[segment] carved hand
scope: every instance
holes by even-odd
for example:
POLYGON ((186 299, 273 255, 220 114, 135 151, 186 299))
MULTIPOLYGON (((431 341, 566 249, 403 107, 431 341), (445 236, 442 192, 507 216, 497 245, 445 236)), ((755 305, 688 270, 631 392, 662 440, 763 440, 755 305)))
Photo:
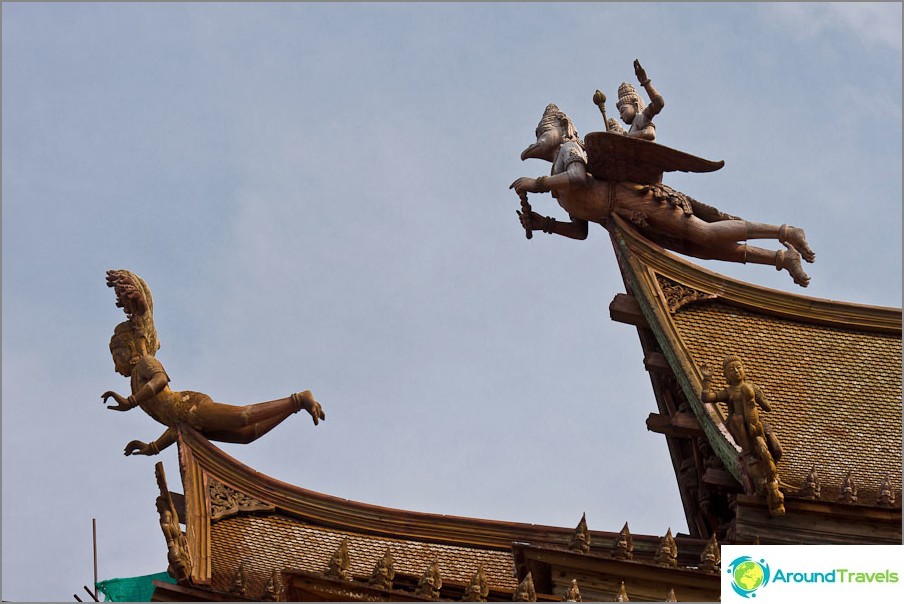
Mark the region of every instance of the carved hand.
POLYGON ((645 71, 641 65, 638 59, 634 59, 634 65, 635 73, 641 85, 646 85, 649 80, 645 71))
POLYGON ((106 404, 108 399, 112 397, 118 404, 115 406, 108 406, 107 409, 121 411, 125 411, 129 410, 133 407, 126 398, 113 391, 107 391, 102 395, 103 403, 106 404))
POLYGON ((149 444, 134 439, 127 444, 124 450, 124 455, 129 456, 135 454, 148 455, 148 456, 156 454, 149 444))
POLYGON ((707 382, 711 381, 712 375, 711 369, 707 363, 702 363, 700 366, 701 375, 704 382, 707 382))
POLYGON ((537 183, 537 179, 529 177, 520 177, 510 185, 510 189, 514 189, 519 197, 526 200, 526 193, 534 193, 543 192, 537 183))

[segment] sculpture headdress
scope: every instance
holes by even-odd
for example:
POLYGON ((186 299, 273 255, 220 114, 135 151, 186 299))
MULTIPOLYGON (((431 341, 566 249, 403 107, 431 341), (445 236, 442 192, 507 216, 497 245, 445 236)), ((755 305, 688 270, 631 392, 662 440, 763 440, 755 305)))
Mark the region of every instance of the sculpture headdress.
POLYGON ((618 100, 615 107, 619 108, 625 104, 632 103, 636 105, 638 112, 643 111, 645 104, 632 84, 624 82, 619 86, 618 93, 618 100))
POLYGON ((127 320, 117 325, 111 340, 111 347, 116 342, 137 337, 143 337, 146 343, 148 354, 154 355, 160 347, 153 319, 153 302, 150 290, 144 280, 127 270, 108 270, 107 275, 107 286, 114 288, 116 296, 116 306, 124 310, 127 320))
POLYGON ((559 127, 564 130, 564 140, 576 140, 582 143, 572 120, 554 104, 550 102, 547 106, 536 130, 536 136, 539 138, 542 133, 554 127, 559 127))

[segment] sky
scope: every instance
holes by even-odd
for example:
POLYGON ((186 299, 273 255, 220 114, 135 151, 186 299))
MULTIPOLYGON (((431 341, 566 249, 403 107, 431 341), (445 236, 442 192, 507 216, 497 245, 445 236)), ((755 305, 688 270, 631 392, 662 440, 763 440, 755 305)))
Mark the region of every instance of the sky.
MULTIPOLYGON (((538 233, 528 242, 517 219, 518 199, 507 187, 518 177, 548 174, 548 163, 520 159, 548 102, 568 113, 581 135, 603 127, 592 93, 603 90, 611 117, 620 82, 636 82, 631 62, 638 58, 666 102, 657 123, 657 143, 726 162, 713 174, 666 174, 665 183, 703 202, 753 221, 802 226, 817 256, 806 291, 770 266, 694 261, 719 273, 782 291, 880 306, 901 307, 902 22, 901 4, 664 4, 578 3, 424 4, 2 3, 2 600, 69 601, 93 580, 92 519, 96 517, 100 579, 162 572, 168 562, 155 508, 154 462, 163 460, 171 490, 181 491, 175 445, 154 458, 121 455, 128 440, 155 440, 165 429, 137 409, 122 414, 105 410, 99 395, 109 389, 128 395, 129 381, 114 373, 107 342, 123 316, 105 282, 106 269, 125 268, 145 278, 153 293, 162 361, 176 390, 197 390, 231 405, 267 401, 309 388, 325 408, 327 420, 315 428, 307 416, 293 416, 253 445, 222 445, 223 450, 260 472, 318 492, 391 508, 573 528, 584 512, 590 529, 658 535, 688 531, 664 437, 647 431, 644 421, 656 408, 635 328, 609 320, 608 303, 624 289, 607 232, 594 226, 585 242, 538 233)), ((534 210, 566 220, 550 195, 533 195, 534 210)))

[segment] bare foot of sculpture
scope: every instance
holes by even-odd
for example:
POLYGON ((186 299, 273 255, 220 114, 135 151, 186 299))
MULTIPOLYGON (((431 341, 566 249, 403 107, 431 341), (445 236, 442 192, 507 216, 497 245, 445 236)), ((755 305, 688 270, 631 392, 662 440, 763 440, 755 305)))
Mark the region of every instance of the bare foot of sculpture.
POLYGON ((780 251, 776 252, 776 269, 780 270, 784 269, 788 271, 795 283, 803 287, 807 287, 810 281, 810 277, 803 271, 800 261, 802 256, 797 250, 788 243, 783 243, 788 249, 785 251, 780 251))
POLYGON ((782 225, 779 231, 779 241, 787 246, 789 244, 800 253, 801 257, 808 263, 813 263, 815 260, 815 254, 808 245, 805 234, 803 229, 787 225, 782 225))

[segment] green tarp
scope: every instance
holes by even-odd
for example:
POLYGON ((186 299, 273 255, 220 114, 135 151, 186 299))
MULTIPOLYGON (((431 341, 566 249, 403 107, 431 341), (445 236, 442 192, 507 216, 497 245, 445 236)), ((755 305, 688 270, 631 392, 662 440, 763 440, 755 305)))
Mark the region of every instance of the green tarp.
POLYGON ((101 581, 96 584, 96 589, 103 593, 105 602, 150 602, 154 590, 153 581, 161 581, 171 583, 177 582, 165 572, 148 575, 125 578, 117 578, 101 581))

